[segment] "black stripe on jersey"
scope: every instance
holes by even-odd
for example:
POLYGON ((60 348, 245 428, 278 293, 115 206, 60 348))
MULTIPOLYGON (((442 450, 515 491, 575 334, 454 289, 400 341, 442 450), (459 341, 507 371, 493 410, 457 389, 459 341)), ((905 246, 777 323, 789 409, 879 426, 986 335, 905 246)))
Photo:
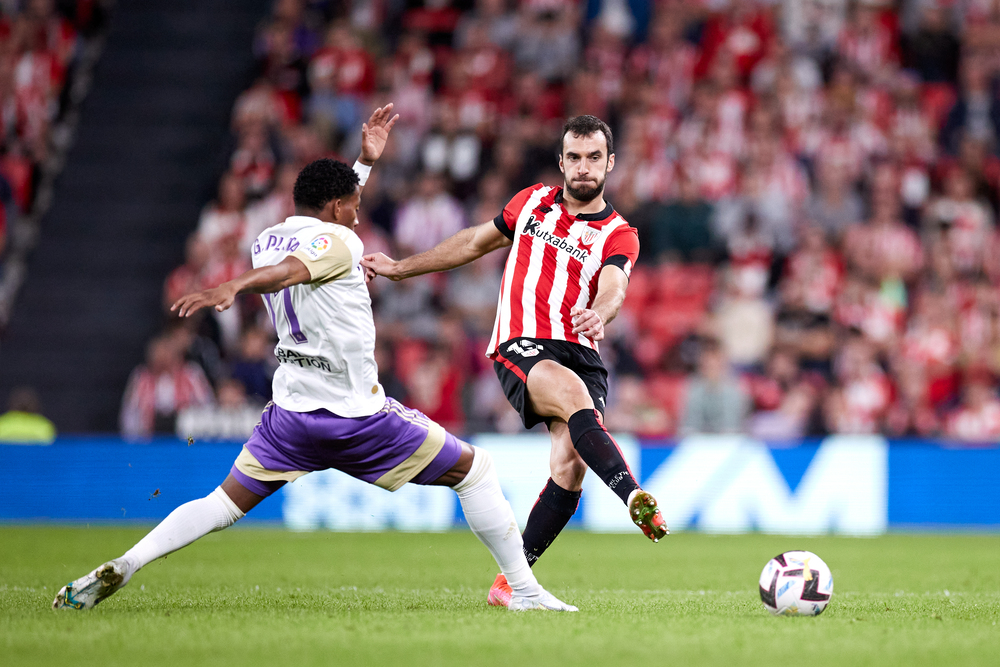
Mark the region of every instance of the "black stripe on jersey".
POLYGON ((501 233, 509 239, 513 241, 515 236, 515 232, 509 228, 504 220, 502 211, 501 213, 493 219, 494 224, 501 233))
POLYGON ((621 254, 617 254, 607 258, 603 263, 601 268, 611 265, 619 268, 626 273, 628 279, 628 275, 624 268, 629 261, 627 256, 621 254))

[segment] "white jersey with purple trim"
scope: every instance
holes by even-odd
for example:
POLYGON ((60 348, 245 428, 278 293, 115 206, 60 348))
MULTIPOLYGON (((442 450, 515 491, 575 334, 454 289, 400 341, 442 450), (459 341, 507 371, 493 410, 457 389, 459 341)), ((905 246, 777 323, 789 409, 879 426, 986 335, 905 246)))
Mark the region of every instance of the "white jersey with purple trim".
POLYGON ((387 398, 379 381, 374 357, 375 331, 370 298, 360 261, 363 254, 363 243, 353 231, 341 225, 325 223, 313 217, 292 216, 280 224, 264 230, 252 245, 252 260, 254 268, 278 264, 290 255, 299 259, 310 271, 310 282, 289 287, 279 292, 263 295, 264 302, 279 337, 275 352, 279 365, 273 380, 273 401, 285 410, 307 412, 322 408, 342 417, 370 416, 381 410, 387 398))

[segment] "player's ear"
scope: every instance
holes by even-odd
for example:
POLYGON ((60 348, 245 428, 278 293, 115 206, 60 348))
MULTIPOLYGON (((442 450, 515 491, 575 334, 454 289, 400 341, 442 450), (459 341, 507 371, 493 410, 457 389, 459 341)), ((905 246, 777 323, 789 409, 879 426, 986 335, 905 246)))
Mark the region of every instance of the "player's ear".
POLYGON ((318 218, 325 221, 335 220, 339 214, 337 210, 338 199, 335 199, 328 202, 319 213, 318 218))
POLYGON ((565 172, 562 154, 561 156, 560 154, 558 163, 560 171, 564 174, 565 172))
POLYGON ((611 172, 614 166, 615 162, 615 154, 612 153, 609 157, 608 160, 608 165, 606 171, 607 172, 611 172))

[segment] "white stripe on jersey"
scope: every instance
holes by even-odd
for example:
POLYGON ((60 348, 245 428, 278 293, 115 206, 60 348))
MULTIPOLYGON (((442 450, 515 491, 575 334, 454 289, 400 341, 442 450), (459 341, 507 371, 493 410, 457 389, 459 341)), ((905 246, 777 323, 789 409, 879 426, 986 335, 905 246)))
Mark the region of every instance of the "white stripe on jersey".
POLYGON ((543 187, 531 195, 522 209, 515 225, 515 235, 514 240, 505 269, 502 288, 498 298, 497 313, 490 353, 500 344, 510 338, 511 322, 511 309, 505 305, 510 301, 510 294, 515 274, 516 258, 522 242, 522 235, 517 232, 523 225, 544 196, 551 191, 552 187, 543 187), (498 335, 503 337, 497 339, 498 335))
MULTIPOLYGON (((568 285, 568 268, 570 257, 568 253, 561 252, 556 255, 556 276, 567 275, 567 280, 554 280, 548 299, 550 328, 552 337, 564 336, 561 312, 568 285)), ((587 225, 586 221, 577 221, 570 227, 569 234, 572 238, 579 239, 587 225)))
MULTIPOLYGON (((536 337, 538 330, 535 309, 536 296, 533 290, 523 290, 521 297, 521 303, 523 311, 521 336, 528 337, 536 337)), ((547 245, 544 241, 536 238, 532 241, 531 252, 528 269, 523 283, 527 285, 538 285, 541 278, 542 268, 544 263, 543 258, 547 245)), ((558 221, 561 214, 560 209, 554 208, 539 221, 539 228, 547 228, 550 224, 554 227, 558 221)))

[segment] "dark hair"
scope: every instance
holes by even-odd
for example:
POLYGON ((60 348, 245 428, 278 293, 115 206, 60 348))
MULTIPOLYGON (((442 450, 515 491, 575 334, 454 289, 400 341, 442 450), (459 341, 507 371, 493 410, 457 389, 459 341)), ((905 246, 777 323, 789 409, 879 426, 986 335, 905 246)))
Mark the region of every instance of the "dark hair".
POLYGON ((324 158, 315 161, 305 166, 299 173, 293 188, 293 201, 296 207, 318 212, 324 208, 330 201, 352 195, 359 184, 359 177, 351 167, 334 159, 324 158))
POLYGON ((572 133, 575 137, 588 136, 597 132, 602 132, 606 139, 608 155, 610 155, 614 152, 613 145, 613 136, 610 128, 603 120, 591 115, 580 115, 567 120, 563 127, 563 131, 560 140, 560 158, 564 150, 564 138, 567 133, 572 133))

